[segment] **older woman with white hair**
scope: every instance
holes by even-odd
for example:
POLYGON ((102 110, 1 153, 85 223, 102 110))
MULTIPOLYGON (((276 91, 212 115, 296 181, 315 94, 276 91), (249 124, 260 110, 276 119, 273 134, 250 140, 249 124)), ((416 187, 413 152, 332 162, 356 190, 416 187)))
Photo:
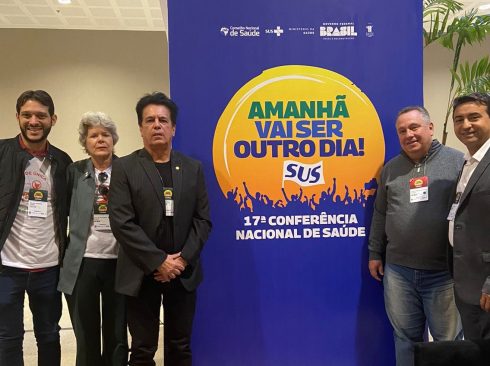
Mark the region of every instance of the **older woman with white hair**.
POLYGON ((114 148, 118 140, 116 126, 109 116, 101 112, 87 112, 82 117, 79 127, 79 142, 90 158, 76 162, 69 166, 67 173, 68 181, 68 192, 71 192, 69 218, 69 242, 63 259, 58 288, 65 294, 77 343, 76 366, 109 366, 126 365, 128 352, 125 301, 124 296, 116 293, 114 289, 115 271, 118 252, 118 244, 111 231, 108 216, 108 195, 114 148), (102 348, 101 345, 101 324, 102 326, 102 348))

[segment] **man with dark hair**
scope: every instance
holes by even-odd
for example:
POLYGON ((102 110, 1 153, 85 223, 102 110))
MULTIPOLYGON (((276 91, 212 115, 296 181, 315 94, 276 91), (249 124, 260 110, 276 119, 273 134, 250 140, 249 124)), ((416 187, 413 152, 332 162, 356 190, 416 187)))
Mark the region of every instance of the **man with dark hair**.
POLYGON ((138 102, 136 106, 136 111, 138 119, 138 125, 141 127, 143 120, 143 111, 145 107, 151 104, 165 106, 170 114, 170 120, 175 124, 177 120, 178 108, 176 104, 169 98, 163 93, 155 92, 155 93, 144 95, 138 102))
POLYGON ((456 98, 453 103, 453 114, 454 130, 457 137, 469 149, 465 155, 465 163, 454 191, 453 205, 448 216, 449 224, 449 238, 453 247, 452 253, 456 303, 461 315, 465 337, 471 340, 490 339, 490 231, 489 227, 490 219, 490 94, 474 93, 456 98))
POLYGON ((379 281, 383 281, 384 289, 385 308, 394 330, 394 336, 397 366, 413 366, 413 347, 415 342, 422 342, 428 325, 434 340, 453 340, 461 338, 461 325, 454 301, 453 284, 447 265, 447 222, 446 218, 452 186, 463 163, 463 154, 440 144, 437 140, 433 140, 433 124, 426 109, 419 106, 412 106, 401 109, 396 120, 396 128, 402 152, 386 163, 382 171, 375 204, 369 240, 369 268, 371 276, 379 281))
POLYGON ((49 366, 60 365, 60 355, 59 320, 61 316, 61 296, 57 289, 60 259, 66 242, 67 212, 67 195, 65 181, 65 171, 71 160, 69 156, 49 143, 47 139, 51 129, 57 120, 54 110, 54 104, 49 94, 41 90, 23 92, 19 97, 16 106, 20 135, 10 139, 0 140, 0 247, 0 365, 19 366, 24 364, 22 351, 24 334, 23 321, 24 295, 28 295, 38 349, 38 365, 49 366))
POLYGON ((207 195, 202 164, 172 149, 172 140, 176 130, 177 105, 163 93, 156 92, 142 97, 136 107, 139 127, 144 147, 127 156, 114 161, 110 186, 109 214, 112 231, 120 245, 116 275, 116 290, 127 296, 127 320, 132 339, 129 365, 154 365, 153 357, 158 347, 160 305, 164 306, 164 365, 175 366, 189 366, 192 362, 190 343, 196 300, 196 289, 202 279, 200 254, 211 228, 207 195))

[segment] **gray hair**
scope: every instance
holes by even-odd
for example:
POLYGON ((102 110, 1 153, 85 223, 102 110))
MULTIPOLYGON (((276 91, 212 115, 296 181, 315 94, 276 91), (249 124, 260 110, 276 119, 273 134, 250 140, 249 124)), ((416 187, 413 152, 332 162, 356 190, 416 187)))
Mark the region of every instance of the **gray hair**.
POLYGON ((397 119, 403 114, 413 111, 417 111, 421 114, 423 119, 426 123, 430 123, 431 121, 429 113, 425 107, 421 106, 417 106, 413 105, 415 106, 408 106, 403 108, 399 111, 397 115, 397 119))
POLYGON ((86 142, 89 129, 95 127, 102 127, 108 130, 112 136, 113 141, 113 145, 115 145, 119 138, 117 131, 116 125, 108 115, 102 112, 85 112, 82 116, 79 126, 78 133, 79 131, 79 141, 83 148, 86 153, 86 142))

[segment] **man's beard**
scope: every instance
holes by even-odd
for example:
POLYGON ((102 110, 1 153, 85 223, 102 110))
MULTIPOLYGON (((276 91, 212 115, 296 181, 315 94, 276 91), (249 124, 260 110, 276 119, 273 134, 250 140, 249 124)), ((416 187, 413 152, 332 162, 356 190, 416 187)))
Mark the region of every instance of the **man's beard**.
POLYGON ((51 126, 47 127, 42 126, 42 135, 39 137, 34 139, 28 136, 27 130, 28 128, 25 124, 21 129, 21 133, 25 141, 32 143, 37 143, 47 139, 51 129, 51 126))

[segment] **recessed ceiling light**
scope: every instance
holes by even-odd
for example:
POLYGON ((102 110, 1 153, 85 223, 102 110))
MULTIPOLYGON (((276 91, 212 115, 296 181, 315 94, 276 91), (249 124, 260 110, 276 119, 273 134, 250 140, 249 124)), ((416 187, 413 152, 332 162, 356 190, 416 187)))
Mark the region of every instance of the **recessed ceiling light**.
POLYGON ((64 5, 72 4, 71 3, 72 1, 70 0, 58 0, 58 3, 64 5))
POLYGON ((479 6, 480 11, 481 10, 485 10, 490 9, 490 3, 486 4, 479 6))

